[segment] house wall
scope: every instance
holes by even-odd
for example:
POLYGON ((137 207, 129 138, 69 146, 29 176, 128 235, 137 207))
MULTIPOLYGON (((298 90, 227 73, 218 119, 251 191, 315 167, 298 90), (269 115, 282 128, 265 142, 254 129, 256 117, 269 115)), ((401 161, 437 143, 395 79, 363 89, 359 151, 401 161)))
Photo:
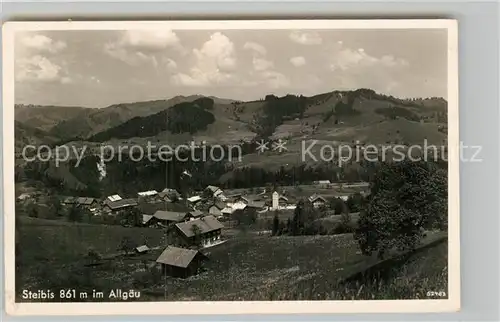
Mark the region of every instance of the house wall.
MULTIPOLYGON (((186 247, 195 246, 195 240, 194 236, 192 237, 186 237, 176 229, 169 232, 169 243, 175 246, 186 247)), ((221 229, 212 232, 206 233, 201 235, 201 246, 207 246, 216 242, 220 240, 221 236, 221 229)))
POLYGON ((316 201, 313 203, 313 207, 318 208, 326 204, 325 203, 324 201, 316 201))
POLYGON ((193 261, 187 268, 183 268, 164 264, 161 264, 162 275, 163 274, 164 274, 171 277, 184 278, 194 275, 198 272, 199 268, 199 262, 197 261, 193 261))

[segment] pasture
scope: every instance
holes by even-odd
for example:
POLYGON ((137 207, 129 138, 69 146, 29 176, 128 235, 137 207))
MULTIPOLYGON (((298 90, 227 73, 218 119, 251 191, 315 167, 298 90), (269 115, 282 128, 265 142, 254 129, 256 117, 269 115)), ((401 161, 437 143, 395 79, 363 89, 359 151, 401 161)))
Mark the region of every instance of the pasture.
MULTIPOLYGON (((50 288, 57 290, 67 287, 89 290, 95 289, 106 292, 114 288, 141 290, 140 301, 239 300, 317 300, 362 298, 374 295, 384 298, 398 298, 392 296, 401 292, 410 297, 418 296, 410 292, 414 289, 422 289, 418 276, 431 276, 424 287, 444 287, 446 283, 442 278, 447 258, 439 259, 447 249, 446 244, 428 250, 432 256, 418 255, 401 269, 395 268, 395 275, 383 281, 341 284, 344 279, 379 262, 375 256, 363 256, 351 234, 324 236, 260 236, 253 234, 237 234, 229 237, 226 243, 203 250, 210 257, 201 274, 185 279, 180 279, 162 276, 154 262, 164 248, 160 247, 147 254, 132 256, 119 256, 105 260, 98 266, 86 267, 84 259, 90 247, 103 254, 116 253, 122 238, 126 236, 141 244, 146 237, 150 246, 163 246, 163 232, 157 229, 137 228, 44 221, 27 218, 19 227, 16 262, 17 266, 16 283, 18 292, 23 289, 50 288), (378 292, 379 288, 387 291, 378 292)), ((443 237, 443 233, 428 233, 424 245, 443 237)))

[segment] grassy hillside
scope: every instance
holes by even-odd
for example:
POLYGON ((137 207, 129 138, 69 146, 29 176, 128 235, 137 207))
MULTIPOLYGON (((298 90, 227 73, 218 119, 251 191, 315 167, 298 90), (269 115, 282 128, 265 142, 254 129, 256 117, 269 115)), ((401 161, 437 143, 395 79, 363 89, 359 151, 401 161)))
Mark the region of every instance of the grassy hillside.
MULTIPOLYGON (((86 115, 78 117, 70 118, 57 124, 52 130, 53 134, 65 139, 80 138, 86 138, 120 125, 136 117, 144 117, 158 113, 180 103, 190 102, 204 97, 200 95, 192 95, 190 96, 176 96, 167 100, 159 100, 140 102, 115 104, 101 109, 93 109, 86 115)), ((217 104, 226 103, 230 104, 233 100, 225 99, 213 98, 217 104)))
MULTIPOLYGON (((227 133, 226 137, 236 137, 240 139, 250 139, 257 135, 286 137, 298 129, 302 132, 311 133, 319 130, 337 128, 343 125, 354 126, 362 126, 372 124, 387 119, 401 118, 413 121, 433 119, 440 119, 440 123, 445 123, 446 117, 447 102, 440 98, 432 98, 405 100, 377 93, 366 88, 353 91, 334 91, 309 97, 288 95, 279 98, 269 94, 264 100, 248 102, 239 102, 229 99, 209 97, 215 105, 212 111, 215 117, 215 125, 200 129, 199 138, 208 141, 216 141, 227 133), (297 120, 300 120, 301 127, 297 127, 297 120)), ((177 96, 167 100, 161 100, 116 104, 102 109, 88 109, 76 107, 42 106, 16 106, 16 120, 33 127, 49 131, 51 135, 65 140, 88 138, 102 132, 113 133, 121 138, 146 137, 145 133, 137 137, 138 130, 127 132, 120 126, 131 119, 153 115, 178 104, 203 99, 201 95, 177 96)), ((155 132, 153 137, 159 134, 155 132)))
MULTIPOLYGON (((151 246, 162 245, 161 229, 124 228, 113 226, 98 226, 79 224, 45 225, 41 220, 31 223, 26 222, 20 226, 19 239, 19 263, 29 262, 32 269, 17 274, 19 287, 33 287, 78 285, 80 290, 97 289, 104 291, 116 288, 141 290, 141 300, 297 300, 370 298, 374 290, 366 281, 360 280, 365 286, 359 291, 361 284, 339 285, 347 278, 359 271, 360 267, 368 267, 378 262, 375 258, 361 255, 356 242, 350 234, 330 236, 269 237, 250 235, 238 235, 222 244, 205 250, 210 259, 204 266, 204 272, 188 279, 163 278, 153 264, 163 249, 157 249, 148 254, 132 257, 119 257, 104 261, 103 265, 92 267, 84 267, 84 257, 90 247, 103 253, 114 252, 123 237, 127 236, 141 244, 146 237, 151 246)), ((412 290, 420 290, 419 284, 434 290, 446 286, 441 277, 445 265, 446 243, 430 256, 419 256, 407 263, 404 269, 407 284, 396 277, 402 274, 395 269, 395 277, 389 276, 384 282, 388 291, 374 293, 381 298, 392 298, 401 292, 408 297, 419 296, 412 290), (429 280, 423 284, 417 277, 423 275, 431 272, 429 280)), ((428 242, 440 236, 428 236, 428 242)), ((29 267, 25 264, 19 267, 29 267)))
POLYGON ((49 145, 58 141, 58 138, 43 130, 38 129, 25 124, 20 122, 16 120, 14 123, 15 147, 16 151, 21 151, 25 145, 31 145, 38 146, 43 144, 47 144, 49 145))
POLYGON ((91 109, 81 107, 65 106, 48 106, 26 105, 20 104, 15 106, 15 120, 20 122, 30 127, 46 131, 48 131, 60 122, 77 117, 80 117, 92 111, 91 109))

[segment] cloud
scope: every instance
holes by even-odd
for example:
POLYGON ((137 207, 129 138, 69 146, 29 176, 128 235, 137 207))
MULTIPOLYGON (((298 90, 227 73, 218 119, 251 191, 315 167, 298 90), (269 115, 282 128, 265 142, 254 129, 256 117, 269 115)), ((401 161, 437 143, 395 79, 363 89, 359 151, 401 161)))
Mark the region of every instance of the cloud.
POLYGON ((219 32, 211 34, 210 38, 202 45, 200 49, 193 49, 194 64, 187 73, 181 72, 171 77, 174 84, 189 86, 208 86, 237 81, 237 77, 232 73, 237 64, 234 46, 233 42, 226 36, 219 32))
POLYGON ((158 56, 161 56, 165 54, 167 49, 171 48, 179 50, 183 49, 179 39, 173 31, 169 30, 163 30, 159 31, 155 30, 130 30, 122 33, 120 37, 115 41, 109 42, 104 45, 104 51, 110 56, 131 65, 138 65, 142 63, 151 63, 153 66, 158 67, 158 56))
POLYGON ((360 48, 356 50, 348 48, 342 47, 333 56, 333 61, 330 65, 330 69, 333 71, 339 70, 343 70, 343 71, 355 68, 367 68, 377 66, 388 68, 408 66, 408 62, 402 59, 396 58, 391 55, 385 55, 381 57, 377 57, 367 54, 363 48, 360 48))
POLYGON ((318 45, 322 43, 322 39, 318 33, 314 32, 308 32, 292 31, 289 36, 289 37, 292 41, 302 45, 318 45))
POLYGON ((56 53, 63 50, 67 47, 66 43, 62 41, 56 41, 44 35, 36 34, 31 35, 27 35, 20 38, 19 44, 25 48, 25 49, 32 50, 39 52, 45 52, 56 53))
POLYGON ((46 57, 40 55, 36 55, 31 57, 18 59, 16 62, 16 70, 15 75, 17 81, 33 81, 52 82, 57 81, 66 84, 71 82, 70 78, 62 72, 63 68, 59 65, 52 62, 46 57))
POLYGON ((340 87, 340 89, 351 89, 363 87, 386 93, 393 93, 401 85, 400 82, 404 80, 408 74, 409 63, 405 60, 391 55, 375 56, 368 53, 363 48, 353 49, 339 44, 331 54, 330 69, 333 73, 331 75, 333 84, 340 87))
POLYGON ((256 71, 264 71, 274 67, 274 63, 273 62, 266 59, 254 57, 252 63, 253 61, 253 66, 256 71))
POLYGON ((298 56, 290 58, 290 63, 296 67, 298 67, 302 66, 306 64, 306 61, 304 57, 300 56, 298 56))
POLYGON ((180 46, 180 41, 176 34, 171 30, 130 30, 125 32, 120 40, 121 45, 135 50, 156 51, 160 51, 170 47, 180 46))
POLYGON ((246 42, 243 47, 246 50, 250 50, 263 56, 267 54, 267 49, 262 45, 255 42, 246 42))
POLYGON ((290 86, 290 80, 283 74, 279 72, 275 71, 265 71, 261 73, 261 75, 264 79, 265 83, 270 87, 276 89, 285 87, 290 86))
POLYGON ((170 70, 174 70, 177 69, 178 65, 177 64, 173 59, 169 58, 164 58, 163 62, 166 67, 170 70))

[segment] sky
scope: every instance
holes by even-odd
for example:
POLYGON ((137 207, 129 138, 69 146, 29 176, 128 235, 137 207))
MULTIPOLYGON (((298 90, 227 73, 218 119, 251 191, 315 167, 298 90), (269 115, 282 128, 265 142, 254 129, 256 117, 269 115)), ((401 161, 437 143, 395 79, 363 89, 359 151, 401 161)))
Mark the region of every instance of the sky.
POLYGON ((15 101, 20 104, 60 105, 65 106, 104 107, 113 104, 171 98, 178 95, 193 95, 197 94, 242 100, 256 100, 270 93, 280 96, 288 94, 314 95, 331 91, 370 88, 378 92, 403 98, 424 97, 447 97, 447 31, 443 29, 323 30, 158 30, 17 32, 15 38, 15 101))

